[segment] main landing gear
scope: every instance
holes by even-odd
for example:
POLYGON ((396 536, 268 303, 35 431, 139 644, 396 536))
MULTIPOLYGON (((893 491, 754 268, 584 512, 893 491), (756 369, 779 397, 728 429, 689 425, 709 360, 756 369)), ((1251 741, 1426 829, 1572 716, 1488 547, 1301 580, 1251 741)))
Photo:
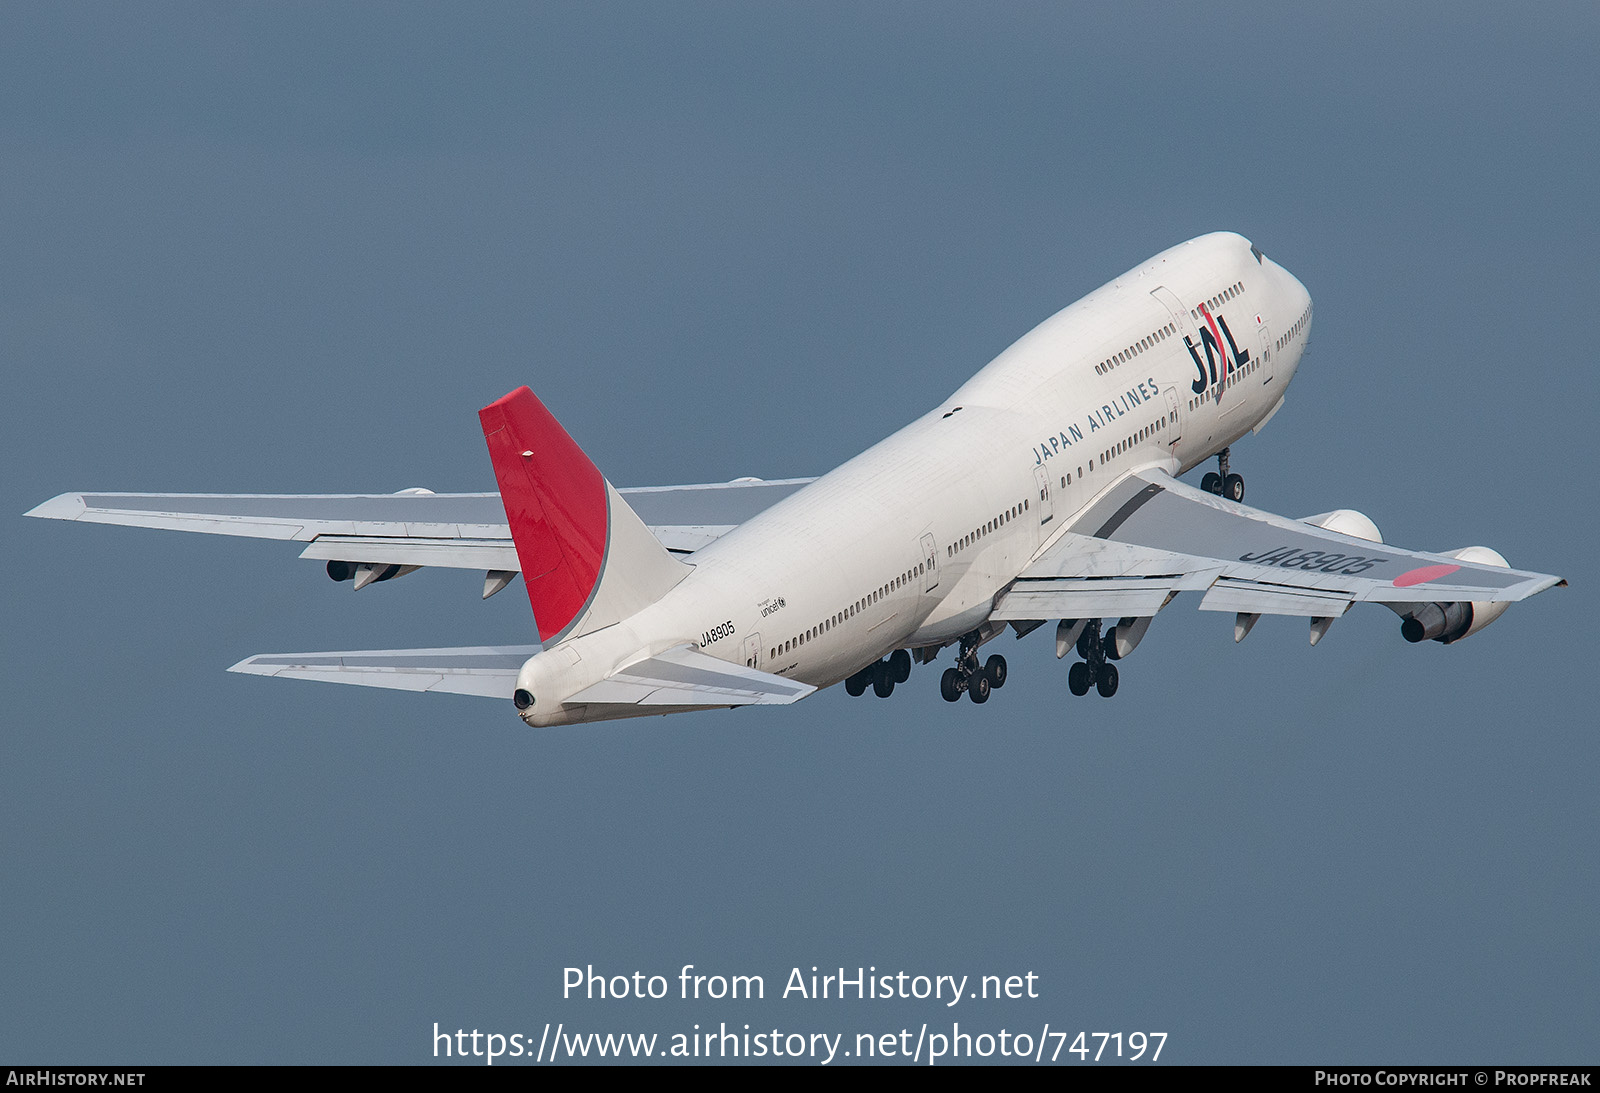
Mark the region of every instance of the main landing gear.
POLYGON ((910 678, 912 663, 908 650, 901 649, 893 652, 889 657, 869 665, 845 680, 845 689, 851 697, 860 697, 870 685, 878 698, 889 698, 896 684, 903 683, 910 678))
POLYGON ((974 703, 981 704, 987 701, 992 690, 1002 687, 1007 677, 1007 667, 1004 657, 996 653, 980 666, 977 653, 979 643, 977 633, 963 636, 956 666, 946 669, 941 678, 941 696, 948 702, 957 702, 965 692, 974 703))
POLYGON ((1229 472, 1229 448, 1224 448, 1217 455, 1219 472, 1206 472, 1201 481, 1201 489, 1235 502, 1242 502, 1244 495, 1244 482, 1242 476, 1229 472))
POLYGON ((1074 663, 1069 670, 1068 681, 1071 693, 1080 697, 1087 694, 1091 686, 1095 687, 1101 697, 1108 698, 1115 694, 1118 686, 1118 668, 1107 659, 1107 649, 1100 632, 1101 623, 1100 619, 1090 619, 1077 640, 1077 652, 1086 659, 1074 663))

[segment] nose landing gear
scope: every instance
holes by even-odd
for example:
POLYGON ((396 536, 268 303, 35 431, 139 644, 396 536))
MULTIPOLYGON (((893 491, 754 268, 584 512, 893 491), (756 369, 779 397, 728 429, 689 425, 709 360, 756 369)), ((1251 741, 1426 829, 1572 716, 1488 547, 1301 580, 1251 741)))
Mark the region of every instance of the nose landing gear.
POLYGON ((1242 502, 1244 494, 1244 482, 1242 476, 1229 471, 1229 448, 1224 448, 1217 455, 1219 472, 1206 472, 1201 481, 1201 489, 1235 502, 1242 502))

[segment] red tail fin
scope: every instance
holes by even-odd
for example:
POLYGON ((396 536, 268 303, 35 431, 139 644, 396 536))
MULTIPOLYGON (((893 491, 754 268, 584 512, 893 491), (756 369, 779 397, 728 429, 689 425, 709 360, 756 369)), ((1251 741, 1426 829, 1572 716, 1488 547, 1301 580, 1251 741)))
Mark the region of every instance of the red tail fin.
POLYGON ((619 622, 655 602, 688 574, 692 568, 673 558, 532 392, 523 386, 481 410, 480 418, 542 643, 548 645, 619 622))
POLYGON ((597 589, 605 559, 608 534, 608 489, 601 473, 526 385, 515 390, 479 411, 480 419, 532 607, 542 642, 561 634, 579 617, 597 589))

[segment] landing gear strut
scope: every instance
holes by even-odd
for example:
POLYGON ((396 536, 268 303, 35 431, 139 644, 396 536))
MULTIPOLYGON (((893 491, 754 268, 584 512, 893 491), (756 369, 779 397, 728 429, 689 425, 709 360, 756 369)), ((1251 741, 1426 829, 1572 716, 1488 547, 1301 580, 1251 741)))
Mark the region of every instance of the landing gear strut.
POLYGON ((992 691, 1003 686, 1007 676, 1007 667, 1004 658, 996 653, 980 666, 977 653, 979 642, 977 633, 973 632, 962 637, 956 666, 945 670, 941 677, 940 689, 942 697, 949 702, 957 702, 965 692, 977 705, 987 701, 992 691))
POLYGON ((1242 476, 1229 471, 1229 448, 1224 448, 1217 455, 1219 472, 1206 472, 1201 481, 1201 489, 1235 502, 1242 502, 1244 494, 1244 482, 1242 476))
POLYGON ((1101 620, 1091 618, 1078 638, 1077 652, 1086 659, 1071 665, 1068 676, 1069 690, 1076 696, 1085 696, 1092 685, 1096 688, 1101 697, 1110 698, 1116 693, 1119 675, 1117 667, 1107 660, 1105 647, 1101 634, 1101 620))

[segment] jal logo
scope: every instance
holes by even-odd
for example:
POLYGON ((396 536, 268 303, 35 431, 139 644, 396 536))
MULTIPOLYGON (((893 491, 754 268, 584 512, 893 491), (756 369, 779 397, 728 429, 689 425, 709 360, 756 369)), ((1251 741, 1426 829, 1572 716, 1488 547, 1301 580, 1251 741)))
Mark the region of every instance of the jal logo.
POLYGON ((1198 378, 1190 385, 1195 394, 1203 393, 1207 387, 1216 385, 1234 371, 1243 368, 1250 359, 1249 351, 1239 349, 1225 319, 1220 312, 1214 315, 1203 302, 1197 309, 1205 324, 1199 328, 1200 344, 1198 348, 1188 334, 1184 335, 1184 342, 1198 371, 1198 378), (1222 370, 1219 378, 1218 359, 1222 361, 1222 370), (1203 362, 1200 353, 1202 347, 1205 353, 1203 362), (1221 348, 1225 341, 1227 353, 1221 348))

